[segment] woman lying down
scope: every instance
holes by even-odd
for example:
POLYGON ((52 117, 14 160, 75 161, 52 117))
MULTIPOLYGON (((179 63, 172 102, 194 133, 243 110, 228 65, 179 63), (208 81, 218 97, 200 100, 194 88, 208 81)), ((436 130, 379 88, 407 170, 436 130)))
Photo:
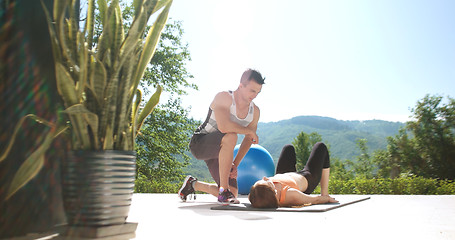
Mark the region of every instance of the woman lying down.
POLYGON ((275 176, 269 178, 265 177, 257 182, 252 186, 248 198, 254 208, 272 208, 298 206, 314 204, 331 203, 337 203, 338 201, 328 195, 328 190, 330 167, 330 160, 328 151, 326 145, 319 142, 314 145, 309 158, 303 170, 296 171, 296 155, 294 147, 291 145, 284 146, 278 161, 276 172, 275 176), (319 183, 321 184, 321 196, 313 196, 307 195, 312 193, 319 183))

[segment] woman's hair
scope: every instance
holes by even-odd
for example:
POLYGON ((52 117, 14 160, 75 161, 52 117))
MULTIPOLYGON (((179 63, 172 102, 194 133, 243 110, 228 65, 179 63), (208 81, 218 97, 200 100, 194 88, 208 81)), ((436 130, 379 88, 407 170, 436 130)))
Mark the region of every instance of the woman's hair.
POLYGON ((277 199, 276 197, 276 193, 270 186, 261 184, 256 184, 251 187, 250 192, 248 198, 254 208, 278 208, 279 204, 277 199))

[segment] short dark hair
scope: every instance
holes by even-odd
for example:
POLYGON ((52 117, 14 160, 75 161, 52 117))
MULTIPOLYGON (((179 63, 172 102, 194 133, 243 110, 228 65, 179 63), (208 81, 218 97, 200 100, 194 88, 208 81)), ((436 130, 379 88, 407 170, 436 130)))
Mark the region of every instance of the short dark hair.
POLYGON ((279 203, 276 197, 276 193, 270 186, 264 185, 256 185, 256 184, 251 187, 250 192, 248 196, 248 198, 254 208, 278 208, 279 204, 279 203))
POLYGON ((250 81, 253 80, 257 83, 261 85, 265 84, 265 81, 264 83, 265 78, 263 78, 260 72, 256 70, 248 68, 242 75, 241 80, 240 82, 245 84, 250 81))

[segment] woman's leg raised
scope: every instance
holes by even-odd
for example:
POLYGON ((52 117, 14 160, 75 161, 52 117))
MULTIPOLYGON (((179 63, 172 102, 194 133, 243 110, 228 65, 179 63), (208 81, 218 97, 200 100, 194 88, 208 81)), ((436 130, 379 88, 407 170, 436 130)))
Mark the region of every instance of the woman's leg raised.
POLYGON ((328 150, 324 143, 318 142, 313 147, 312 151, 308 160, 303 170, 301 171, 308 181, 308 187, 305 193, 309 194, 313 192, 321 180, 323 169, 330 168, 330 160, 328 150))
POLYGON ((277 164, 276 170, 276 174, 284 173, 289 172, 296 172, 296 154, 295 149, 293 145, 285 145, 282 150, 277 164))

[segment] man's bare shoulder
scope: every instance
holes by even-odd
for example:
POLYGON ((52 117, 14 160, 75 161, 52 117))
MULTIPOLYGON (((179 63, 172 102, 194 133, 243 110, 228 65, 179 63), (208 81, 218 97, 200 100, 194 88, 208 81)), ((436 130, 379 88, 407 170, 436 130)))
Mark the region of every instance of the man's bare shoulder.
POLYGON ((227 97, 231 98, 231 96, 229 92, 227 91, 220 91, 222 92, 218 92, 215 97, 215 98, 220 97, 227 97))
POLYGON ((259 107, 254 103, 253 102, 254 108, 255 111, 260 111, 259 107))
POLYGON ((224 91, 217 93, 211 105, 214 108, 218 106, 230 106, 232 103, 232 98, 229 92, 225 91, 224 91))
POLYGON ((210 106, 213 110, 215 110, 221 108, 225 108, 229 107, 232 103, 232 98, 228 91, 223 91, 218 93, 217 93, 210 106))

